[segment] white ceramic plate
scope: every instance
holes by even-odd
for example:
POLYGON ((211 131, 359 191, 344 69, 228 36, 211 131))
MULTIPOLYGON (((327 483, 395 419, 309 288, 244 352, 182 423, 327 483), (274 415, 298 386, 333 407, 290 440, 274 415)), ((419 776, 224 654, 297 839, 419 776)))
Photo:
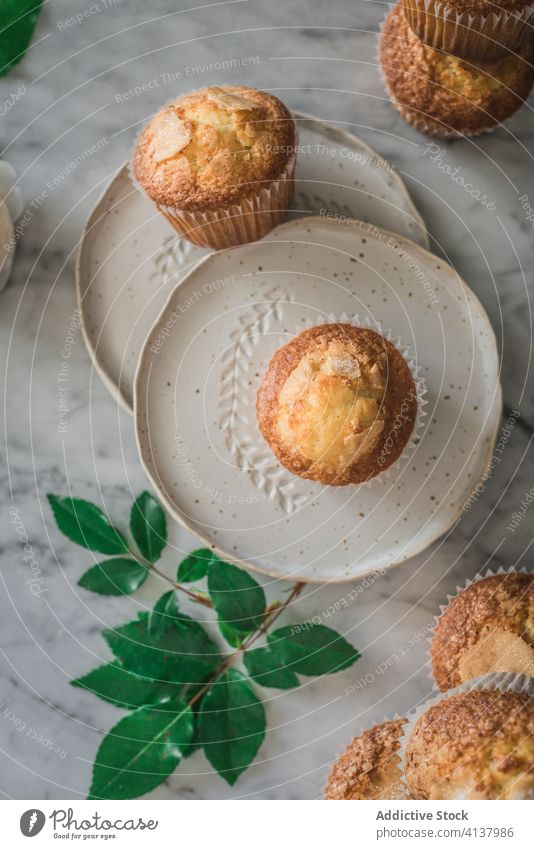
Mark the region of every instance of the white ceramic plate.
POLYGON ((322 218, 308 218, 281 225, 260 242, 210 255, 176 287, 144 344, 135 383, 136 430, 141 459, 151 481, 173 516, 222 554, 277 577, 290 577, 309 581, 348 580, 414 556, 453 525, 488 466, 502 410, 496 342, 488 318, 476 297, 447 264, 408 240, 365 223, 343 224, 322 218), (395 338, 426 385, 426 412, 417 439, 390 473, 362 486, 326 487, 295 477, 281 467, 257 430, 254 396, 273 351, 305 327, 333 318, 370 326, 395 338))
MULTIPOLYGON (((77 291, 84 337, 90 355, 101 378, 126 409, 132 409, 132 385, 139 354, 147 334, 174 286, 207 252, 177 237, 172 229, 146 197, 132 185, 126 164, 111 182, 90 216, 82 236, 77 265, 77 291)), ((310 116, 296 113, 300 135, 295 206, 301 213, 317 214, 323 209, 345 216, 357 217, 407 236, 428 247, 426 229, 400 178, 387 162, 355 136, 310 116)))

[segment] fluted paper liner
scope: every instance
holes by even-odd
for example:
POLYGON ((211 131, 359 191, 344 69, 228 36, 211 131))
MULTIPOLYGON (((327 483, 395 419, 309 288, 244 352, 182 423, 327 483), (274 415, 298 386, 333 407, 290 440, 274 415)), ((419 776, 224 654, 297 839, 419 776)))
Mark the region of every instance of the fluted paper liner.
POLYGON ((521 48, 528 38, 534 37, 534 31, 531 27, 534 22, 534 6, 528 5, 521 9, 514 11, 501 10, 497 11, 495 3, 489 13, 456 12, 448 7, 446 0, 402 0, 406 17, 410 26, 416 35, 424 42, 435 49, 463 58, 488 61, 508 54, 521 48))
POLYGON ((159 210, 180 235, 199 246, 218 250, 255 241, 265 236, 276 226, 284 221, 292 204, 294 189, 293 179, 297 157, 293 154, 286 167, 278 179, 261 188, 254 194, 245 198, 239 203, 215 210, 202 211, 187 211, 155 204, 159 210))
POLYGON ((406 786, 409 793, 410 789, 404 771, 407 745, 418 721, 430 708, 455 696, 468 692, 484 690, 495 692, 499 690, 505 692, 526 693, 530 699, 534 699, 534 678, 525 675, 513 673, 490 673, 465 683, 444 693, 440 693, 428 700, 418 707, 414 709, 406 715, 407 722, 403 727, 403 732, 399 740, 399 752, 401 759, 401 779, 406 786))
MULTIPOLYGON (((503 123, 495 122, 486 127, 475 130, 465 127, 461 129, 453 129, 437 119, 426 118, 420 113, 400 103, 394 96, 385 81, 384 82, 388 94, 393 104, 405 122, 421 133, 432 137, 446 139, 452 139, 466 137, 477 137, 493 131, 497 126, 501 126, 503 123)), ((489 116, 487 120, 491 120, 489 116)))
POLYGON ((534 570, 523 567, 500 567, 494 570, 490 568, 478 573, 472 578, 466 579, 463 585, 456 585, 456 592, 447 594, 447 598, 446 602, 439 605, 439 613, 435 615, 432 628, 428 636, 428 646, 426 651, 426 655, 428 660, 428 676, 436 690, 437 686, 433 674, 432 665, 431 648, 437 626, 441 617, 452 601, 456 598, 470 586, 489 577, 516 573, 521 574, 533 574, 534 570))

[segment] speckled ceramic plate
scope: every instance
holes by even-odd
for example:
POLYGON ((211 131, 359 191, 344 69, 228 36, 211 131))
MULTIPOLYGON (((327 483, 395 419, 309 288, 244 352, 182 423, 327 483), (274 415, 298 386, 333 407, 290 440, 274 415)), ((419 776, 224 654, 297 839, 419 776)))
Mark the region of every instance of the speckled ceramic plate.
MULTIPOLYGON (((139 354, 146 336, 173 287, 207 252, 178 237, 150 202, 134 187, 125 165, 112 181, 90 216, 82 236, 77 265, 77 290, 85 342, 98 372, 105 383, 126 409, 132 409, 132 385, 139 354)), ((357 217, 408 236, 424 246, 428 245, 425 227, 400 178, 388 163, 355 136, 313 117, 297 113, 300 136, 295 205, 300 213, 316 214, 326 210, 344 216, 357 217)))
POLYGON ((135 417, 139 452, 150 479, 173 516, 221 553, 272 575, 312 581, 344 581, 401 562, 421 551, 453 525, 488 466, 502 410, 496 342, 488 318, 476 297, 448 265, 410 241, 363 222, 347 224, 316 217, 283 224, 260 242, 210 255, 177 286, 147 338, 135 381, 135 417), (301 329, 333 318, 369 326, 389 336, 404 353, 420 384, 424 384, 426 405, 417 435, 392 471, 363 486, 327 487, 295 477, 281 467, 259 433, 254 410, 257 388, 273 352, 301 329))

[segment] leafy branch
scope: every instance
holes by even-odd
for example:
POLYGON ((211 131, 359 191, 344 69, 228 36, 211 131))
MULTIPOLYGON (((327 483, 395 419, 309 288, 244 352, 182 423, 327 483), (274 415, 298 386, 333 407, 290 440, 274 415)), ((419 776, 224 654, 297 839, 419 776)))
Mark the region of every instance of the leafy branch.
POLYGON ((0 77, 8 73, 24 56, 29 46, 41 10, 42 0, 2 0, 0 7, 0 58, 0 77))
POLYGON ((135 592, 152 572, 171 584, 149 612, 143 611, 134 620, 101 632, 114 658, 71 683, 118 707, 131 711, 106 734, 96 754, 90 799, 127 799, 144 795, 159 785, 175 770, 181 759, 201 748, 216 771, 231 785, 253 761, 265 737, 266 721, 264 708, 252 684, 286 690, 299 685, 299 675, 313 676, 333 673, 351 666, 360 655, 340 634, 322 625, 309 622, 273 628, 275 623, 302 591, 303 583, 295 583, 284 601, 268 604, 262 587, 243 569, 223 560, 207 548, 194 551, 178 564, 175 582, 156 566, 167 544, 166 516, 160 505, 147 491, 136 498, 130 513, 130 530, 134 546, 101 509, 86 500, 48 495, 49 502, 58 527, 70 540, 90 550, 112 556, 87 570, 78 582, 84 589, 104 595, 123 595, 135 592), (215 611, 220 633, 230 648, 223 651, 200 623, 179 609, 179 593, 215 611), (207 590, 185 585, 206 581, 207 590), (261 639, 265 645, 252 647, 261 639))

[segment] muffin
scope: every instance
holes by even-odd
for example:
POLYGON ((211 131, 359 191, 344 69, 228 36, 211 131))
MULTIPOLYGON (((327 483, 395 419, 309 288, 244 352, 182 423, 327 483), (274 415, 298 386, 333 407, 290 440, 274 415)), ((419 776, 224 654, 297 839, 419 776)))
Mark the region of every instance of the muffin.
POLYGON ((418 38, 433 48, 461 57, 487 61, 520 49, 532 35, 533 7, 530 0, 403 0, 406 17, 411 28, 418 38))
POLYGON ((380 42, 380 61, 385 84, 394 105, 405 120, 415 128, 430 135, 442 137, 475 136, 491 129, 511 116, 527 98, 534 80, 534 39, 530 40, 517 55, 510 54, 506 57, 488 62, 475 64, 444 54, 421 42, 409 27, 401 4, 397 4, 386 20, 380 42))
POLYGON ((377 800, 382 799, 397 800, 410 798, 406 786, 402 781, 401 763, 399 755, 399 739, 406 719, 399 719, 377 725, 355 738, 334 764, 328 780, 324 795, 325 800, 377 800))
POLYGON ((445 691, 471 679, 490 672, 512 672, 525 674, 534 677, 534 575, 509 573, 482 579, 472 584, 452 600, 438 620, 431 645, 431 654, 433 674, 439 689, 445 691))
POLYGON ((432 706, 419 718, 408 739, 404 757, 404 772, 410 792, 416 798, 428 800, 451 799, 534 799, 534 701, 527 694, 508 691, 475 690, 450 697, 432 706))
POLYGON ((186 238, 198 245, 218 249, 259 239, 283 220, 292 201, 295 160, 296 127, 289 111, 275 96, 242 85, 207 88, 179 98, 163 107, 144 128, 133 153, 132 170, 135 179, 175 229, 186 238))
POLYGON ((361 483, 369 480, 390 466, 401 454, 413 430, 417 411, 417 394, 410 370, 403 357, 389 341, 372 330, 345 324, 325 324, 305 330, 277 351, 272 358, 257 395, 257 419, 263 436, 281 463, 295 475, 335 486, 361 483))

